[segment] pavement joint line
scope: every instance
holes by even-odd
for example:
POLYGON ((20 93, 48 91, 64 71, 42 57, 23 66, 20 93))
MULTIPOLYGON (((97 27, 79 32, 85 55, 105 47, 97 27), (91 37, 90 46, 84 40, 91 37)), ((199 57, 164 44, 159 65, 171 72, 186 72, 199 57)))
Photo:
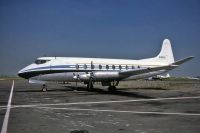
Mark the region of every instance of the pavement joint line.
MULTIPOLYGON (((60 106, 64 105, 62 106, 69 105, 81 105, 94 104, 98 104, 119 103, 134 102, 143 102, 158 101, 173 100, 177 100, 192 99, 200 99, 200 96, 196 96, 194 97, 176 97, 166 98, 162 98, 146 99, 140 99, 126 100, 110 101, 105 101, 89 102, 79 102, 65 103, 61 103, 45 104, 35 104, 19 105, 12 105, 11 108, 23 108, 34 107, 49 106, 60 106)), ((4 108, 7 106, 0 106, 0 108, 4 108)))
POLYGON ((101 112, 105 112, 120 113, 125 113, 140 114, 148 114, 163 115, 172 115, 187 116, 200 116, 200 113, 188 113, 172 112, 154 112, 146 111, 148 112, 137 111, 133 111, 117 110, 104 110, 94 109, 90 109, 74 108, 63 108, 47 107, 35 107, 39 109, 43 109, 58 110, 66 110, 81 111, 86 111, 101 112))
POLYGON ((12 85, 9 98, 7 106, 7 109, 4 119, 1 131, 1 133, 7 133, 8 122, 10 114, 11 107, 11 103, 13 94, 14 84, 14 79, 12 85))

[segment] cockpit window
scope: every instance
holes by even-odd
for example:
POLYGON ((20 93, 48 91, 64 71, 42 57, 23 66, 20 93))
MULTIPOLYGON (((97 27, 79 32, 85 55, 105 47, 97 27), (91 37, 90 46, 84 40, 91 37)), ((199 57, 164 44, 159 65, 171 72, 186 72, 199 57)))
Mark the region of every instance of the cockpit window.
POLYGON ((35 64, 43 64, 51 60, 41 60, 39 59, 35 61, 35 64))

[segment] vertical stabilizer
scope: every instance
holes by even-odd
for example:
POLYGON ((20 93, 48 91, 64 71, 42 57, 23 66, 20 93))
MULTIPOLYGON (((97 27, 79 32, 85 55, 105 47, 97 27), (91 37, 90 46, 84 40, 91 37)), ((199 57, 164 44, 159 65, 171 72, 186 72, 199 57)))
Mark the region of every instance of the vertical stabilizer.
POLYGON ((170 74, 168 72, 166 75, 166 78, 170 78, 170 74))
POLYGON ((165 39, 163 42, 161 50, 157 57, 156 56, 157 61, 163 62, 169 64, 173 63, 174 62, 174 58, 172 49, 171 44, 169 39, 165 39))

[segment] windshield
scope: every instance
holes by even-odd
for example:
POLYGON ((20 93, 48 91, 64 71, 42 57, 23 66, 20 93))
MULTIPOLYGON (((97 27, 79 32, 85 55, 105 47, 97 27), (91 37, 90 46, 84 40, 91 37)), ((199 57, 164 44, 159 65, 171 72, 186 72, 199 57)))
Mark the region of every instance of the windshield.
POLYGON ((51 60, 43 60, 37 59, 35 62, 35 64, 43 64, 51 60))

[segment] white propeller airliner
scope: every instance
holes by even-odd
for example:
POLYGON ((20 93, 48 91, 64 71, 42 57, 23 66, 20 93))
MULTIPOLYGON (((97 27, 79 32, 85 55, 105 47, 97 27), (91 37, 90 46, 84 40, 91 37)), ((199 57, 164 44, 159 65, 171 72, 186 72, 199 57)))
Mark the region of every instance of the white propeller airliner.
POLYGON ((136 60, 115 59, 97 58, 87 58, 65 57, 42 57, 38 58, 34 63, 24 68, 18 72, 19 76, 29 80, 30 83, 38 83, 43 84, 42 91, 47 91, 46 83, 50 81, 61 82, 84 82, 87 86, 88 89, 93 89, 93 82, 101 82, 103 86, 109 86, 109 90, 114 90, 120 81, 125 80, 131 80, 151 77, 153 76, 162 74, 177 67, 183 63, 190 60, 195 57, 191 56, 178 61, 174 61, 174 58, 170 42, 168 39, 164 39, 162 47, 160 53, 156 57, 144 59, 136 60))

